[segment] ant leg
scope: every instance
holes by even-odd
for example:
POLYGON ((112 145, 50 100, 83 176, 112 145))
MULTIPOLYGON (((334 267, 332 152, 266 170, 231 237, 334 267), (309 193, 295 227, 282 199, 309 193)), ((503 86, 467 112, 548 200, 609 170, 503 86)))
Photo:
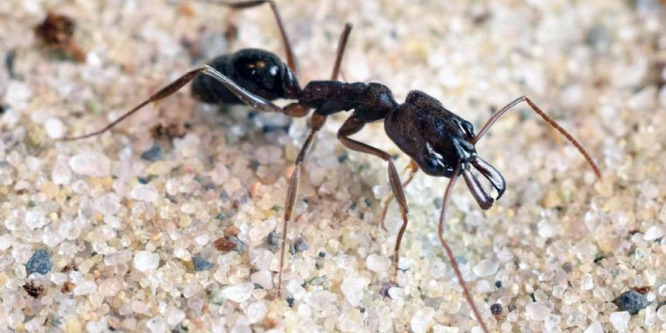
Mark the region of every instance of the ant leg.
POLYGON ((346 23, 343 31, 340 37, 337 49, 336 56, 332 73, 331 80, 337 80, 340 70, 341 63, 344 52, 352 27, 353 27, 351 23, 346 23))
POLYGON ((599 168, 588 153, 579 142, 570 134, 565 130, 553 119, 544 112, 526 96, 521 96, 508 104, 498 111, 494 113, 478 133, 471 141, 472 144, 476 144, 481 138, 500 117, 513 107, 522 102, 526 102, 532 109, 535 112, 545 120, 550 125, 558 131, 576 147, 586 160, 600 181, 602 177, 599 168))
POLYGON ((463 290, 464 295, 474 314, 477 320, 481 326, 484 332, 489 332, 479 312, 463 277, 453 252, 444 238, 445 224, 445 218, 449 200, 454 186, 461 170, 459 163, 455 169, 450 179, 443 196, 442 202, 442 206, 439 219, 438 234, 441 243, 444 248, 453 269, 457 277, 459 283, 463 290))
MULTIPOLYGON (((302 170, 302 165, 309 149, 314 141, 316 133, 322 128, 326 120, 326 116, 315 112, 310 119, 310 131, 303 145, 295 162, 295 168, 290 177, 285 208, 283 227, 282 243, 280 253, 280 260, 278 276, 278 297, 281 294, 281 290, 287 232, 288 223, 291 217, 298 192, 302 170)), ((352 28, 351 24, 347 23, 339 40, 334 68, 332 72, 332 80, 336 79, 339 73, 340 66, 348 38, 352 28)))
POLYGON ((269 4, 276 20, 284 46, 288 65, 291 70, 297 78, 299 75, 299 71, 297 59, 294 53, 289 39, 285 29, 277 6, 273 0, 257 0, 235 1, 224 1, 200 0, 199 1, 228 7, 234 9, 245 9, 255 7, 267 3, 269 4))
MULTIPOLYGON (((407 180, 402 183, 403 189, 407 187, 412 180, 419 169, 418 164, 411 159, 410 162, 403 171, 403 174, 408 168, 410 171, 407 180)), ((392 192, 385 201, 383 210, 381 215, 380 222, 382 228, 386 231, 385 222, 385 218, 387 214, 388 209, 391 203, 394 198, 392 192)))
POLYGON ((397 236, 396 243, 394 250, 394 273, 393 280, 396 281, 398 269, 400 244, 408 223, 408 208, 400 178, 391 157, 388 153, 366 144, 349 138, 352 135, 360 131, 366 124, 352 114, 345 122, 339 130, 337 136, 343 145, 352 150, 373 155, 379 157, 388 162, 388 168, 389 178, 393 194, 400 205, 403 221, 402 225, 397 236))
POLYGON ((87 134, 79 136, 62 138, 61 141, 72 141, 91 137, 99 135, 111 129, 122 121, 138 111, 151 102, 155 103, 171 95, 195 78, 199 74, 204 74, 212 77, 217 80, 228 89, 238 96, 242 101, 260 111, 286 113, 293 112, 294 108, 289 107, 281 108, 271 102, 249 92, 210 66, 204 64, 204 66, 191 70, 160 90, 156 93, 100 130, 87 134))

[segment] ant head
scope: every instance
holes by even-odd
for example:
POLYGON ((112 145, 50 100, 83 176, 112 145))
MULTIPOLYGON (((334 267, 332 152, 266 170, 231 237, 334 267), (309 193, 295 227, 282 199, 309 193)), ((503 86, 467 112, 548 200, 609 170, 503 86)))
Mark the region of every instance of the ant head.
POLYGON ((228 64, 229 68, 228 72, 233 81, 255 94, 270 100, 281 98, 293 99, 300 90, 298 81, 294 74, 283 61, 279 57, 272 53, 261 49, 244 49, 233 54, 228 64))
POLYGON ((440 102, 432 97, 420 91, 411 91, 407 97, 405 103, 389 113, 385 121, 385 129, 390 138, 406 153, 413 159, 426 174, 436 176, 452 177, 458 165, 468 187, 481 208, 486 209, 492 206, 494 200, 480 183, 472 169, 484 176, 498 192, 497 199, 502 195, 505 189, 505 182, 501 174, 493 167, 478 156, 473 141, 475 136, 472 124, 444 108, 440 102))

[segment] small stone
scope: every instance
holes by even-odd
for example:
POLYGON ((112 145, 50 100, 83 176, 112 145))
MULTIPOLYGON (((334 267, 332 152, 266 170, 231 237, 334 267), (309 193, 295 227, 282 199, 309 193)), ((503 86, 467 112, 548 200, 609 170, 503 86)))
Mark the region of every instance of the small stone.
POLYGON ((249 305, 247 309, 246 314, 251 325, 252 324, 257 323, 261 321, 265 316, 267 312, 267 305, 265 301, 259 301, 249 305))
POLYGON ((0 235, 0 251, 3 251, 7 249, 11 246, 12 246, 12 238, 8 235, 0 235))
POLYGON ((101 282, 99 286, 99 290, 100 294, 107 297, 111 297, 116 295, 120 290, 122 286, 122 285, 119 279, 115 278, 111 278, 101 282))
POLYGON ((429 307, 424 307, 426 308, 418 309, 412 317, 410 321, 410 325, 413 332, 418 333, 422 332, 423 333, 427 332, 429 324, 432 320, 435 313, 434 309, 429 307))
POLYGON ((162 158, 163 154, 162 148, 159 146, 155 145, 148 150, 141 154, 141 159, 142 159, 153 162, 158 160, 162 158))
POLYGON ((370 280, 366 278, 359 277, 357 278, 345 278, 342 283, 341 289, 345 297, 350 304, 354 307, 358 306, 363 298, 363 291, 365 287, 369 284, 370 280))
POLYGON ((610 321, 614 328, 618 331, 626 331, 628 328, 629 321, 631 316, 629 312, 625 311, 620 311, 622 312, 615 312, 610 314, 610 321))
POLYGON ((612 302, 617 305, 620 310, 625 311, 632 315, 636 315, 640 310, 645 308, 649 303, 644 295, 633 290, 631 290, 623 293, 612 302))
POLYGON ((161 316, 157 316, 150 319, 146 324, 151 333, 161 333, 169 331, 169 328, 167 323, 165 319, 161 316))
POLYGON ((497 316, 501 314, 503 309, 502 305, 499 303, 495 303, 491 305, 490 309, 491 313, 495 316, 497 316))
POLYGON ((227 287, 222 290, 222 295, 226 298, 232 301, 239 303, 246 301, 250 298, 254 289, 254 283, 248 282, 250 283, 246 283, 238 285, 227 287))
POLYGON ((596 321, 595 321, 586 329, 585 329, 584 333, 604 333, 603 327, 600 322, 596 321))
POLYGON ((376 272, 381 272, 386 271, 390 264, 390 260, 387 258, 383 256, 373 253, 368 256, 366 260, 366 265, 369 270, 376 272))
POLYGON ((192 258, 194 265, 195 271, 200 271, 207 270, 213 267, 213 264, 208 261, 205 259, 199 256, 193 256, 192 258))
POLYGON ((218 251, 225 252, 225 253, 233 250, 236 249, 236 243, 233 242, 228 240, 224 237, 220 237, 214 242, 214 246, 218 251))
POLYGON ((122 207, 120 203, 120 199, 118 195, 114 193, 108 193, 94 200, 94 209, 99 213, 105 216, 113 216, 119 212, 122 207))
POLYGON ((147 184, 138 184, 133 187, 130 195, 133 199, 142 201, 147 202, 152 202, 158 199, 159 195, 157 191, 153 185, 147 184))
POLYGON ((172 327, 182 322, 186 317, 186 316, 185 312, 174 306, 170 306, 166 311, 165 316, 166 316, 167 324, 172 327))
POLYGON ((64 160, 58 160, 55 164, 51 174, 51 178, 54 184, 59 185, 67 185, 71 182, 72 172, 70 168, 64 160))
POLYGON ((65 324, 65 332, 68 333, 78 333, 83 332, 83 328, 81 323, 80 322, 76 317, 73 316, 68 319, 67 320, 65 324))
POLYGON ((480 277, 488 277, 492 276, 496 274, 499 268, 499 262, 496 260, 488 259, 484 259, 479 262, 473 269, 474 274, 480 277))
POLYGON ((36 272, 42 275, 45 275, 52 270, 52 265, 49 254, 45 249, 36 250, 28 261, 26 265, 26 270, 28 274, 32 274, 32 273, 36 272))
POLYGON ((134 257, 134 267, 138 270, 142 272, 147 272, 147 271, 156 269, 159 265, 160 258, 158 254, 146 251, 138 251, 134 257))
POLYGON ((23 284, 23 288, 30 296, 34 298, 38 298, 45 294, 45 290, 44 286, 37 285, 34 281, 30 281, 24 285, 23 284))
POLYGON ((111 162, 109 158, 98 152, 85 152, 72 157, 69 160, 69 165, 74 173, 87 176, 98 177, 105 177, 110 175, 111 169, 111 162))
POLYGON ((526 313, 527 320, 534 320, 541 321, 545 320, 548 315, 552 312, 553 306, 551 302, 547 301, 541 302, 534 302, 527 305, 525 309, 526 313))
POLYGON ((268 270, 261 270, 254 273, 250 276, 250 281, 255 284, 259 285, 263 288, 268 290, 272 288, 273 287, 272 276, 271 272, 268 270))
POLYGON ((300 252, 307 251, 305 250, 309 249, 309 245, 304 237, 299 237, 293 244, 290 252, 293 254, 300 252))
POLYGON ((63 137, 65 132, 65 128, 61 120, 57 118, 50 118, 46 120, 44 124, 44 128, 48 136, 52 139, 58 139, 63 137))
POLYGON ((653 241, 663 237, 663 230, 661 226, 659 225, 654 225, 647 229, 647 230, 644 235, 644 240, 647 241, 653 241))
POLYGON ((73 291, 75 295, 79 296, 82 295, 88 295, 93 293, 97 290, 97 286, 95 282, 90 280, 85 280, 77 284, 73 291))

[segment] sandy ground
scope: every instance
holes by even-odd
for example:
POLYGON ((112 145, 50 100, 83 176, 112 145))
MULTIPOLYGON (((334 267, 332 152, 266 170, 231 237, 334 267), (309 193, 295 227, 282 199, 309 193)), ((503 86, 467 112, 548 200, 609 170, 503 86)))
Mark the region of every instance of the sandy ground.
MULTIPOLYGON (((395 203, 389 211, 386 232, 377 225, 383 202, 389 191, 384 161, 345 150, 334 135, 348 114, 330 117, 309 156, 295 213, 297 222, 290 224, 284 296, 275 297, 279 251, 269 240, 280 231, 288 176, 307 131, 307 120, 260 114, 242 107, 221 108, 197 103, 185 89, 157 105, 149 107, 102 136, 75 142, 56 142, 65 135, 82 134, 100 128, 188 70, 214 56, 247 47, 260 47, 284 55, 274 20, 268 6, 234 13, 220 6, 188 1, 1 1, 0 6, 0 216, 0 331, 64 332, 145 331, 157 332, 368 331, 457 332, 480 331, 435 234, 445 181, 419 173, 406 191, 411 221, 403 241, 398 286, 385 290, 391 276, 393 248, 401 219, 395 203), (51 9, 76 20, 72 44, 59 51, 39 40, 33 31, 51 9), (176 129, 176 138, 155 136, 156 126, 176 129)), ((666 329, 666 302, 664 176, 666 129, 666 9, 661 1, 418 1, 317 1, 278 1, 302 69, 301 83, 330 76, 337 39, 345 21, 355 24, 343 65, 344 81, 379 81, 390 87, 399 102, 413 89, 425 91, 479 128, 492 112, 520 95, 527 95, 583 143, 600 166, 604 179, 600 183, 577 151, 524 105, 506 115, 478 145, 478 153, 503 173, 510 189, 491 210, 481 211, 460 181, 450 207, 447 235, 486 323, 492 331, 657 332, 666 329), (614 303, 622 293, 634 292, 614 303)), ((381 124, 373 124, 354 137, 394 154, 399 170, 410 160, 387 139, 381 124)))

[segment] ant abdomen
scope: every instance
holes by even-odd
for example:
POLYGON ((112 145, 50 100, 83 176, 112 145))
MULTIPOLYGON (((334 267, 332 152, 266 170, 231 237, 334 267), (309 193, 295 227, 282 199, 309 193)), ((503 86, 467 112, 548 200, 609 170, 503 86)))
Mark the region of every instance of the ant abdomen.
MULTIPOLYGON (((229 78, 246 90, 267 100, 275 100, 281 98, 295 98, 300 89, 297 79, 287 65, 277 56, 269 51, 258 49, 244 49, 231 54, 218 56, 207 64, 229 78)), ((199 74, 192 82, 192 96, 205 103, 216 104, 246 104, 230 91, 210 76, 199 74)))

